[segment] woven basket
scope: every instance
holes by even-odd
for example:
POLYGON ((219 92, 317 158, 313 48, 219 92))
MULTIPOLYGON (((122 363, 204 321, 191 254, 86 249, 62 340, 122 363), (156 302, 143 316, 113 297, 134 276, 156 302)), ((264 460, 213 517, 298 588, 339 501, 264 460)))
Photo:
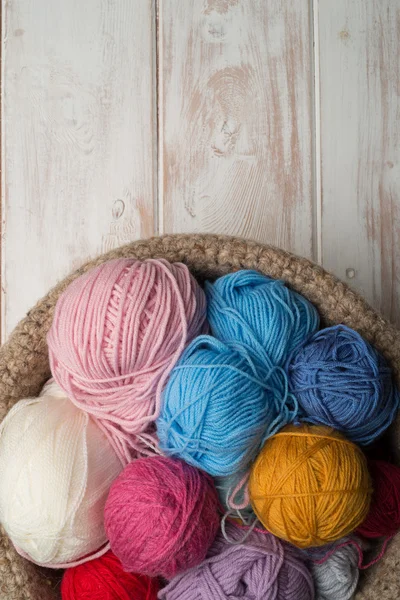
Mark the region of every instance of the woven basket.
MULTIPOLYGON (((283 279, 294 289, 303 295, 317 307, 325 325, 343 323, 359 332, 386 356, 394 370, 397 382, 400 383, 400 332, 381 317, 358 295, 337 279, 313 263, 273 247, 230 237, 211 235, 171 235, 132 243, 101 256, 86 264, 59 284, 29 312, 16 328, 5 345, 0 350, 0 421, 20 398, 38 395, 42 386, 50 374, 46 342, 46 334, 51 324, 55 305, 60 294, 74 278, 102 262, 119 257, 131 257, 143 259, 152 257, 184 262, 201 281, 206 277, 215 277, 237 269, 256 269, 269 276, 283 279)), ((18 555, 5 534, 0 532, 0 600, 54 600, 59 597, 58 589, 48 571, 36 567, 18 555)), ((393 600, 400 597, 400 533, 390 544, 385 557, 362 577, 356 600, 393 600)), ((399 418, 389 432, 388 439, 396 459, 400 462, 400 423, 399 418)))

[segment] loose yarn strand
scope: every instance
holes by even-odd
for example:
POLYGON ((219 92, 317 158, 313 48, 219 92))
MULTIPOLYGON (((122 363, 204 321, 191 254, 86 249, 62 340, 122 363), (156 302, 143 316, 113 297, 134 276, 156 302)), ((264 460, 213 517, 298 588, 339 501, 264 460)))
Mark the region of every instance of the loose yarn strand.
POLYGON ((254 530, 259 522, 256 517, 250 525, 245 524, 246 532, 243 537, 238 539, 234 539, 230 538, 226 531, 226 522, 236 513, 229 511, 224 514, 224 515, 221 521, 221 528, 222 534, 224 538, 229 544, 234 545, 239 545, 244 543, 248 538, 254 530))
POLYGON ((383 541, 382 547, 377 556, 366 564, 363 564, 364 558, 364 553, 361 547, 358 542, 352 539, 337 545, 328 552, 323 558, 314 560, 312 561, 316 564, 323 564, 341 548, 349 546, 353 546, 357 550, 358 556, 358 568, 361 570, 366 570, 368 569, 380 561, 383 557, 386 551, 387 546, 394 536, 394 534, 383 541))

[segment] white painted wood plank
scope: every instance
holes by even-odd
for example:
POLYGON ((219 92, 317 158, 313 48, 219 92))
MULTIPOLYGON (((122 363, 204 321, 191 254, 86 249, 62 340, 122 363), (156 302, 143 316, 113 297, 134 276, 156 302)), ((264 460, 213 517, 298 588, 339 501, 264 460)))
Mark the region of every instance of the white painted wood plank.
POLYGON ((277 0, 184 0, 160 0, 159 15, 159 59, 160 73, 159 92, 160 139, 159 143, 160 171, 160 223, 166 232, 181 232, 209 231, 246 236, 279 245, 307 256, 313 255, 312 228, 312 123, 311 22, 309 1, 284 2, 277 0))
POLYGON ((155 130, 153 49, 155 52, 155 16, 152 0, 3 0, 3 208, 2 284, 3 294, 2 322, 4 339, 28 308, 58 280, 89 257, 135 238, 148 236, 154 233, 155 171, 155 130))
POLYGON ((400 0, 319 0, 320 43, 321 133, 323 210, 322 215, 323 265, 339 276, 347 281, 366 296, 368 300, 394 322, 400 325, 400 70, 399 66, 400 46, 400 0))

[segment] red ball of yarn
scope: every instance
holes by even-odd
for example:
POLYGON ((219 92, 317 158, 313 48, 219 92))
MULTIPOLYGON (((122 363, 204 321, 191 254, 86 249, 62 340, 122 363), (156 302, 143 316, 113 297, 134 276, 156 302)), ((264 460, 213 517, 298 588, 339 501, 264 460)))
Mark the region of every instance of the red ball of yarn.
POLYGON ((357 532, 361 535, 367 538, 389 537, 395 534, 400 528, 400 468, 387 462, 379 460, 373 460, 368 463, 374 490, 370 510, 364 522, 358 527, 357 532))
POLYGON ((143 575, 132 574, 124 572, 120 562, 112 552, 108 552, 102 557, 65 571, 61 586, 62 600, 156 600, 159 587, 158 581, 143 575))
POLYGON ((144 573, 150 576, 162 576, 168 579, 202 562, 218 531, 220 519, 218 495, 211 477, 205 473, 179 460, 159 456, 138 459, 129 464, 112 484, 105 508, 105 528, 112 550, 121 561, 124 569, 129 572, 144 573))

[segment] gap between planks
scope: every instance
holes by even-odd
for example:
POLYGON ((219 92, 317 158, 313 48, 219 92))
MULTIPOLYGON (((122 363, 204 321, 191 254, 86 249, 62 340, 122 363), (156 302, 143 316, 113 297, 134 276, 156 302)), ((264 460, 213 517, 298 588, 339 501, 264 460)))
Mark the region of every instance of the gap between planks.
POLYGON ((312 118, 312 159, 313 201, 313 257, 316 262, 321 265, 323 261, 322 248, 322 191, 321 170, 322 166, 321 157, 321 105, 320 82, 320 53, 319 26, 319 0, 310 0, 310 16, 311 46, 310 50, 311 54, 312 100, 312 108, 311 112, 312 118))

